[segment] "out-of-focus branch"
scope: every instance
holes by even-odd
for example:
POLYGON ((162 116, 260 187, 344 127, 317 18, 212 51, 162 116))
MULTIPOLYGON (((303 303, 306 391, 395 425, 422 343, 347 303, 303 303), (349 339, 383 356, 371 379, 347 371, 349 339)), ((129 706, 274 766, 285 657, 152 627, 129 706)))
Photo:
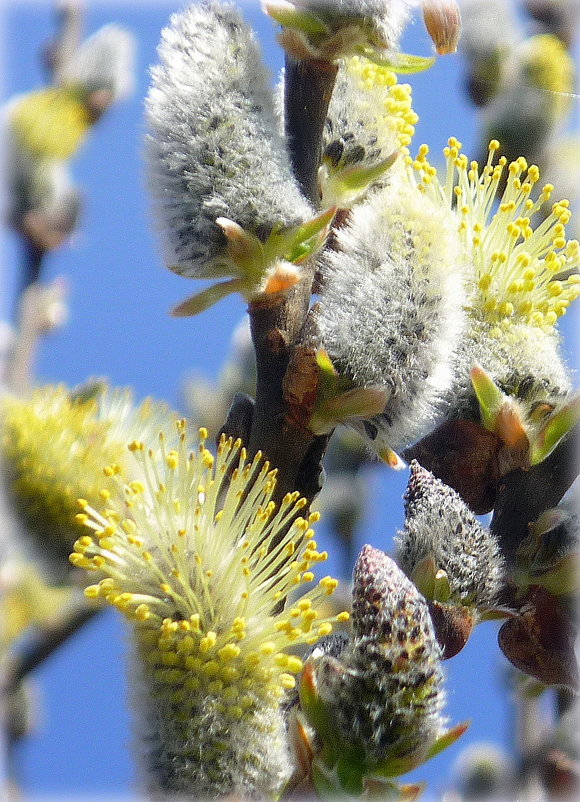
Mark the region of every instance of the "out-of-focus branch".
POLYGON ((66 287, 62 280, 58 280, 47 286, 43 286, 35 282, 26 288, 20 299, 18 329, 6 371, 6 384, 10 391, 17 393, 24 393, 33 383, 34 361, 39 342, 44 335, 60 326, 66 320, 67 310, 65 297, 66 287))
POLYGON ((25 292, 28 287, 39 280, 45 255, 47 251, 25 236, 23 241, 22 256, 22 267, 20 280, 21 286, 21 295, 25 292))
POLYGON ((15 743, 12 730, 11 720, 10 703, 25 677, 50 656, 70 637, 100 611, 80 594, 65 607, 50 625, 32 627, 27 634, 26 639, 13 653, 3 656, 0 665, 0 801, 7 802, 21 798, 12 768, 12 750, 15 743))
POLYGON ((538 760, 548 729, 540 708, 540 696, 528 694, 524 687, 516 687, 514 700, 515 712, 515 742, 519 751, 518 796, 524 802, 543 802, 546 798, 539 771, 538 760))
MULTIPOLYGON (((34 211, 24 215, 18 226, 22 234, 22 261, 20 277, 20 294, 40 279, 45 258, 48 251, 59 246, 70 232, 73 223, 66 220, 59 221, 45 218, 43 214, 34 211)), ((79 0, 59 0, 56 4, 56 33, 43 49, 42 57, 52 82, 59 84, 64 69, 78 49, 82 39, 84 16, 83 3, 79 0)), ((71 217, 76 218, 79 210, 74 209, 71 217)))
POLYGON ((56 82, 59 82, 64 68, 78 48, 82 39, 84 23, 84 4, 78 0, 59 0, 56 5, 57 30, 54 36, 45 49, 45 58, 46 64, 56 82))
POLYGON ((18 651, 8 657, 2 670, 1 685, 2 696, 6 695, 15 690, 23 679, 49 657, 70 637, 99 612, 100 608, 89 602, 81 594, 68 604, 51 624, 32 628, 27 635, 24 643, 19 646, 18 651))

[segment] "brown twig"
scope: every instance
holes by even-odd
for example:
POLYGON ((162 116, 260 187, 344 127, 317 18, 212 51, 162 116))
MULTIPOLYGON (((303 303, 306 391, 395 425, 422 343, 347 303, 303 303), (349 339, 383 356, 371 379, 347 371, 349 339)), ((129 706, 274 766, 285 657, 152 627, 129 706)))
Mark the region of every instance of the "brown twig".
POLYGON ((307 428, 297 427, 287 421, 283 389, 283 383, 292 350, 299 336, 309 305, 313 273, 310 269, 302 282, 284 298, 252 302, 249 308, 252 336, 256 351, 257 379, 255 405, 249 447, 251 453, 261 450, 274 466, 279 468, 276 494, 279 499, 287 492, 297 489, 303 492, 303 488, 295 485, 306 455, 314 440, 314 436, 307 428))
MULTIPOLYGON (((257 376, 256 395, 249 446, 251 454, 261 450, 279 472, 276 494, 279 500, 287 491, 300 490, 310 501, 319 489, 320 462, 327 439, 318 439, 305 427, 296 426, 287 419, 283 383, 293 350, 300 338, 310 303, 314 274, 314 264, 303 265, 303 277, 300 283, 287 293, 261 297, 249 305, 251 331, 256 354, 257 376)), ((317 175, 321 152, 322 134, 337 69, 334 65, 322 62, 297 62, 288 55, 286 63, 285 118, 291 161, 295 174, 305 193, 316 207, 319 203, 317 175)))
POLYGON ((297 61, 287 54, 285 68, 285 128, 291 160, 296 177, 306 196, 315 206, 319 205, 320 198, 317 178, 318 168, 320 163, 322 135, 326 120, 328 107, 336 79, 337 69, 336 65, 319 61, 297 61))

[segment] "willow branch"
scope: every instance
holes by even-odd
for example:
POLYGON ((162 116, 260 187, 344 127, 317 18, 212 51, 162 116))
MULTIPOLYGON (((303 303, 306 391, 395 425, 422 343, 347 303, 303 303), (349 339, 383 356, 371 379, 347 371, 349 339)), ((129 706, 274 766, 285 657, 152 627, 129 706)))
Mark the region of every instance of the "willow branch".
POLYGON ((257 381, 255 402, 249 448, 252 453, 261 450, 274 466, 279 468, 276 494, 279 499, 292 490, 298 490, 310 500, 316 493, 317 482, 302 474, 299 487, 298 482, 305 457, 316 439, 307 428, 295 426, 287 420, 283 384, 293 347, 297 340, 309 307, 314 270, 310 268, 300 283, 283 300, 266 298, 252 303, 249 308, 252 336, 256 352, 257 381))
MULTIPOLYGON (((318 439, 306 428, 289 423, 284 396, 283 383, 293 350, 299 340, 310 304, 314 274, 314 264, 303 265, 303 277, 299 284, 287 293, 262 297, 249 305, 251 332, 256 353, 257 375, 256 396, 249 445, 251 453, 261 450, 279 471, 276 494, 279 499, 288 491, 297 489, 311 501, 320 486, 320 461, 328 438, 318 439)), ((317 175, 321 154, 322 134, 337 71, 336 66, 322 62, 297 62, 288 56, 286 60, 285 121, 292 167, 303 191, 316 208, 319 204, 317 175)))
POLYGON ((316 61, 298 61, 286 54, 285 73, 285 128, 291 160, 296 177, 305 195, 317 207, 320 199, 317 177, 321 156, 322 138, 328 107, 336 79, 337 66, 326 62, 316 61))
POLYGON ((54 37, 47 47, 46 58, 47 66, 54 78, 55 82, 59 82, 63 71, 77 50, 82 40, 84 17, 83 3, 78 0, 61 0, 56 4, 57 30, 54 37))
POLYGON ((22 266, 19 297, 32 284, 39 280, 46 252, 30 239, 24 235, 23 239, 22 256, 22 266))
POLYGON ((6 664, 2 672, 2 696, 7 695, 15 690, 23 679, 56 651, 61 645, 99 612, 100 608, 80 597, 67 605, 58 618, 49 625, 31 628, 24 641, 14 653, 7 658, 6 664))
POLYGON ((529 524, 536 520, 542 512, 557 505, 570 487, 580 472, 580 424, 577 424, 569 434, 544 461, 526 471, 518 469, 507 474, 499 485, 491 528, 501 544, 503 553, 508 563, 513 563, 518 546, 529 533, 529 524))

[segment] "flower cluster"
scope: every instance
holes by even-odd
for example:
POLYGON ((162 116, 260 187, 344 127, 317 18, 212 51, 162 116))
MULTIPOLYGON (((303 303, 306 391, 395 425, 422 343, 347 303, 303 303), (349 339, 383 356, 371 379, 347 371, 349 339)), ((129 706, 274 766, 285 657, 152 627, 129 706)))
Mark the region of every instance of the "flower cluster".
POLYGON ((500 144, 496 139, 490 142, 488 160, 482 169, 461 152, 461 143, 452 137, 444 152, 447 165, 446 173, 441 180, 427 158, 428 148, 423 145, 411 166, 417 174, 420 189, 437 202, 456 208, 462 240, 470 253, 470 263, 473 269, 470 305, 472 318, 503 328, 520 323, 551 331, 558 318, 564 314, 571 301, 580 295, 580 278, 576 272, 580 264, 580 249, 577 241, 566 239, 565 227, 571 216, 568 202, 563 200, 553 204, 550 214, 534 228, 531 220, 551 198, 554 188, 547 183, 533 199, 534 189, 539 180, 539 169, 534 165, 529 166, 523 157, 508 165, 504 156, 494 163, 500 144), (506 181, 497 212, 493 212, 493 200, 502 180, 506 181))
POLYGON ((434 60, 400 54, 396 51, 401 33, 409 18, 411 6, 422 5, 425 26, 439 54, 453 53, 457 48, 460 26, 460 14, 455 0, 338 0, 265 0, 265 10, 284 27, 278 39, 289 54, 298 59, 333 62, 342 57, 353 55, 362 55, 379 64, 393 66, 406 70, 425 69, 434 60))
POLYGON ((563 200, 553 204, 550 213, 534 226, 534 220, 551 198, 554 187, 546 183, 539 193, 533 190, 539 179, 539 169, 522 158, 508 165, 504 156, 494 165, 495 156, 501 145, 492 139, 486 164, 481 167, 461 153, 461 143, 452 137, 445 151, 447 167, 444 177, 440 178, 427 159, 428 150, 424 145, 411 165, 421 191, 439 204, 454 208, 460 236, 468 255, 467 304, 468 334, 458 346, 457 380, 451 403, 457 413, 467 415, 473 392, 469 384, 469 372, 474 363, 480 364, 496 383, 509 394, 520 397, 532 412, 537 402, 564 400, 571 390, 569 373, 559 352, 559 336, 555 325, 573 300, 580 296, 580 249, 577 241, 566 239, 566 227, 571 215, 568 202, 563 200), (496 212, 492 210, 494 199, 502 180, 506 183, 496 212))
MULTIPOLYGON (((411 141, 418 118, 411 105, 411 87, 407 84, 399 84, 394 72, 374 64, 366 59, 356 56, 340 61, 336 84, 329 107, 324 134, 322 163, 318 173, 323 207, 333 205, 346 208, 359 198, 370 183, 376 181, 391 165, 400 152, 404 154, 411 141)), ((402 164, 400 157, 396 163, 402 164)))
POLYGON ((366 545, 359 556, 354 572, 353 603, 353 641, 350 655, 343 655, 344 663, 355 668, 352 704, 358 707, 363 694, 355 691, 356 684, 376 687, 376 697, 370 701, 370 707, 365 710, 363 704, 358 715, 353 710, 353 718, 346 714, 342 724, 346 729, 353 728, 356 737, 369 741, 366 748, 374 762, 383 761, 386 753, 396 758, 408 757, 414 762, 424 758, 431 744, 441 734, 444 722, 442 711, 444 703, 443 676, 439 661, 439 649, 435 639, 426 603, 413 584, 406 579, 387 555, 366 545), (382 725, 375 726, 378 717, 382 725))
POLYGON ((444 398, 452 386, 454 352, 464 325, 463 253, 452 212, 426 198, 403 176, 382 190, 372 193, 366 202, 355 206, 348 222, 336 235, 337 249, 324 253, 320 264, 324 278, 317 318, 320 340, 338 371, 357 387, 377 386, 386 388, 387 400, 381 415, 350 421, 370 442, 380 456, 390 462, 391 452, 407 445, 435 424, 444 398))
MULTIPOLYGON (((580 294, 580 248, 577 241, 565 237, 571 214, 566 199, 553 204, 547 216, 541 216, 555 188, 547 183, 538 193, 539 169, 520 158, 508 165, 505 156, 494 162, 500 143, 491 140, 487 162, 481 167, 461 153, 461 143, 452 137, 445 151, 447 167, 442 177, 428 160, 428 146, 421 146, 416 158, 406 157, 407 171, 392 178, 392 184, 375 193, 352 211, 348 224, 337 236, 338 251, 324 254, 322 262, 324 277, 319 313, 321 343, 341 374, 358 387, 390 383, 397 392, 403 369, 408 370, 402 388, 418 385, 408 398, 403 391, 393 393, 393 404, 400 403, 404 415, 384 407, 391 433, 377 438, 375 421, 368 416, 355 425, 365 433, 381 456, 387 440, 393 449, 417 437, 425 424, 443 413, 473 419, 475 394, 469 377, 474 364, 479 365, 504 392, 521 400, 524 406, 516 414, 532 430, 558 407, 569 407, 571 380, 560 353, 557 320, 580 294), (418 321, 425 338, 409 361, 410 346, 400 341, 411 320, 418 321), (413 199, 403 227, 394 221, 405 198, 413 199), (438 394, 427 393, 431 375, 439 377, 438 394), (444 352, 449 375, 441 382, 441 356, 444 352), (416 415, 414 405, 417 398, 429 414, 416 415), (496 211, 493 202, 503 181, 505 185, 496 211), (440 232, 430 231, 429 222, 438 219, 440 232), (412 293, 413 281, 424 290, 412 293), (373 215, 382 215, 382 226, 373 215)), ((538 435, 526 433, 531 443, 538 435)))
POLYGON ((319 59, 329 61, 345 56, 362 53, 373 57, 396 46, 404 25, 408 19, 412 0, 341 0, 340 4, 333 0, 267 0, 265 7, 268 13, 285 27, 280 39, 285 49, 298 59, 319 59))
POLYGON ((444 703, 443 676, 440 661, 441 653, 435 636, 426 601, 390 558, 379 550, 366 545, 359 554, 354 573, 352 624, 353 635, 350 641, 334 642, 329 650, 317 649, 307 661, 300 688, 301 707, 324 745, 312 767, 317 788, 360 796, 370 779, 395 777, 421 764, 457 738, 466 728, 462 725, 445 732, 442 711, 444 703))
POLYGON ((93 113, 99 108, 127 97, 133 89, 134 80, 133 71, 135 44, 133 37, 117 24, 108 24, 86 39, 63 66, 60 75, 60 82, 64 85, 76 88, 83 94, 90 95, 95 92, 107 93, 105 97, 94 98, 89 102, 93 113))
POLYGON ((167 417, 167 407, 148 400, 136 407, 129 390, 103 390, 92 397, 75 396, 63 386, 47 386, 35 389, 30 396, 22 398, 6 395, 0 399, 1 448, 4 468, 12 499, 23 523, 37 545, 36 551, 57 579, 66 572, 68 554, 81 529, 74 519, 78 510, 76 500, 80 495, 99 505, 111 481, 103 481, 102 468, 104 464, 130 464, 125 454, 124 443, 138 432, 147 438, 167 417))
POLYGON ((142 707, 144 744, 152 785, 166 792, 194 792, 202 798, 230 793, 270 795, 279 791, 291 771, 280 704, 285 691, 294 687, 294 676, 303 666, 291 650, 294 645, 312 643, 331 632, 333 624, 318 613, 320 602, 337 587, 337 581, 327 576, 314 585, 313 566, 325 561, 327 554, 318 550, 311 525, 319 516, 299 517, 307 502, 296 493, 288 494, 277 508, 272 499, 277 474, 258 454, 250 461, 240 443, 222 436, 215 459, 205 446, 206 431, 201 429, 199 447, 189 450, 184 420, 179 422, 177 448, 167 449, 162 435, 158 449, 148 449, 141 440, 128 445, 142 469, 143 481, 131 480, 120 467, 112 467, 115 485, 101 513, 82 498, 78 521, 92 531, 76 541, 72 564, 106 576, 86 590, 88 597, 101 598, 119 609, 133 623, 137 653, 144 689, 139 701, 142 707), (286 601, 308 587, 296 602, 286 601))

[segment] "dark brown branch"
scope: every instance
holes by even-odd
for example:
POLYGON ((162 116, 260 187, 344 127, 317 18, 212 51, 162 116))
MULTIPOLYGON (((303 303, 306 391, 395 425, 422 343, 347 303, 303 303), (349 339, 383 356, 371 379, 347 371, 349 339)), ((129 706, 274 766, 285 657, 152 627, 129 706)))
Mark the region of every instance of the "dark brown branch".
POLYGON ((253 416, 254 404, 253 399, 245 393, 237 392, 233 399, 224 424, 218 432, 216 436, 216 444, 219 443, 222 434, 231 437, 235 440, 239 438, 244 444, 249 442, 253 416))
POLYGON ((252 429, 249 446, 251 454, 261 450, 279 472, 276 494, 280 499, 287 492, 298 489, 295 485, 304 458, 314 438, 309 430, 293 426, 286 421, 286 408, 283 391, 283 382, 289 362, 292 347, 297 339, 308 310, 311 293, 312 270, 284 299, 268 297, 252 303, 249 309, 252 335, 256 351, 257 383, 252 429))
MULTIPOLYGON (((310 501, 320 488, 321 461, 327 438, 316 439, 306 426, 295 425, 288 420, 283 384, 294 347, 299 340, 310 304, 314 274, 314 265, 303 265, 303 277, 300 283, 286 294, 265 296, 251 303, 249 309, 252 336, 256 354, 257 378, 256 394, 249 448, 251 453, 261 450, 279 472, 276 494, 279 500, 287 492, 299 489, 310 501)), ((316 208, 319 203, 317 174, 321 155, 322 135, 337 70, 336 66, 323 62, 298 62, 286 56, 285 119, 292 167, 305 194, 316 208)))
POLYGON ((559 503, 580 472, 580 424, 578 424, 559 446, 541 463, 526 471, 518 469, 507 474, 500 482, 491 527, 500 542, 508 564, 513 562, 518 546, 529 533, 529 524, 537 519, 541 513, 559 503))
POLYGON ((17 300, 28 287, 39 280, 45 256, 46 256, 46 250, 40 247, 27 237, 23 237, 23 253, 22 262, 21 285, 17 300))
POLYGON ((286 54, 285 79, 285 126, 291 161, 296 176, 306 197, 317 207, 320 199, 317 177, 321 156, 322 138, 328 107, 336 78, 337 66, 326 62, 298 61, 286 54))

